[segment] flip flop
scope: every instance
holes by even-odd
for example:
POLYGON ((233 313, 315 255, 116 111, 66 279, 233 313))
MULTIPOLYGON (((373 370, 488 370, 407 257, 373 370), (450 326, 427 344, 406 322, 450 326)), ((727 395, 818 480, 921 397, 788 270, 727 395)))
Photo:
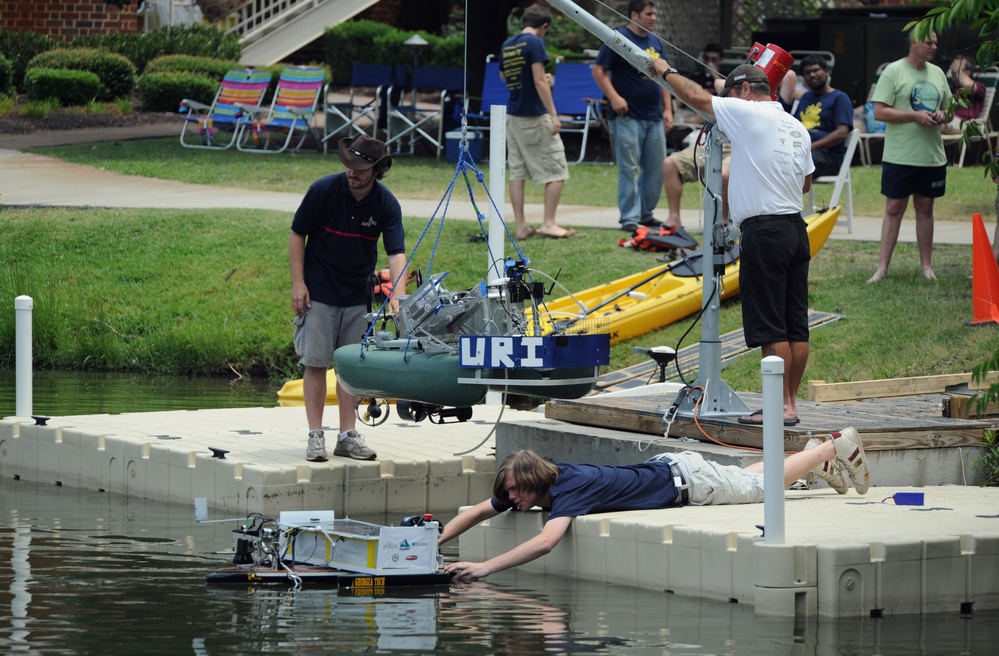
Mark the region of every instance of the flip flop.
MULTIPOLYGON (((763 409, 753 411, 750 415, 737 418, 739 423, 749 425, 758 425, 762 426, 763 422, 763 409)), ((786 427, 796 426, 800 422, 799 418, 783 418, 783 425, 786 427)))
POLYGON ((747 416, 739 417, 737 421, 741 424, 752 425, 763 425, 763 410, 759 409, 747 416))
POLYGON ((551 239, 565 239, 573 237, 578 233, 575 229, 569 229, 561 235, 554 235, 543 232, 539 230, 535 233, 551 239))

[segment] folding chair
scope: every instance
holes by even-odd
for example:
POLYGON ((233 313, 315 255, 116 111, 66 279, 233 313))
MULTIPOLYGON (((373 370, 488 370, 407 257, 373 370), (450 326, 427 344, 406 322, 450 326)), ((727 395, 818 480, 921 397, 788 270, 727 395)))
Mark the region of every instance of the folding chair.
POLYGON ((487 133, 490 129, 491 107, 497 105, 507 106, 509 96, 509 89, 504 81, 500 76, 500 65, 498 61, 487 61, 485 67, 484 83, 478 113, 467 113, 468 120, 475 121, 474 130, 487 133))
POLYGON ((808 193, 810 212, 815 213, 814 189, 816 184, 834 184, 833 191, 827 207, 832 207, 838 204, 841 193, 845 190, 845 211, 846 216, 845 223, 837 219, 837 225, 845 225, 848 233, 852 234, 853 211, 851 169, 852 160, 861 136, 859 130, 853 129, 847 139, 844 157, 838 174, 834 176, 824 176, 813 178, 811 186, 808 193))
POLYGON ((398 65, 354 63, 347 102, 330 102, 331 91, 328 86, 324 94, 324 106, 325 124, 322 142, 324 153, 328 152, 329 140, 337 136, 344 137, 369 133, 374 136, 377 129, 380 100, 394 87, 405 83, 406 66, 398 65), (369 90, 372 94, 369 98, 366 94, 369 90))
POLYGON ((987 149, 991 149, 990 140, 999 136, 992 128, 990 120, 990 113, 996 97, 996 89, 999 82, 999 68, 994 67, 975 73, 974 80, 984 83, 986 91, 981 112, 978 116, 971 120, 978 124, 977 135, 971 135, 968 140, 963 139, 963 134, 943 135, 944 146, 960 141, 961 145, 958 158, 954 165, 962 168, 970 140, 985 139, 987 149))
POLYGON ((270 82, 271 74, 268 70, 233 69, 225 75, 212 102, 208 105, 189 99, 182 99, 181 110, 186 112, 180 138, 180 144, 187 148, 224 150, 230 148, 235 142, 240 129, 240 119, 243 113, 238 104, 256 105, 261 102, 270 82), (194 125, 198 126, 197 138, 192 138, 194 125), (190 126, 192 135, 187 132, 190 126))
POLYGON ((463 92, 465 85, 464 69, 426 66, 415 66, 413 72, 408 101, 404 93, 395 104, 389 97, 386 144, 396 154, 414 154, 416 140, 421 138, 427 140, 435 150, 438 159, 444 148, 444 134, 448 101, 458 92, 463 92), (419 92, 434 92, 433 103, 419 103, 419 92))
POLYGON ((281 75, 271 104, 267 107, 256 105, 237 105, 245 112, 241 122, 241 130, 236 145, 239 151, 271 154, 282 152, 287 149, 296 134, 302 134, 294 150, 299 149, 311 131, 311 122, 317 110, 320 95, 324 87, 325 75, 322 68, 298 66, 285 68, 281 75), (245 136, 249 130, 252 138, 245 136), (284 133, 284 140, 279 138, 284 133))
MULTIPOLYGON (((864 166, 868 166, 872 165, 871 146, 871 141, 883 141, 885 136, 883 132, 861 132, 860 137, 861 161, 864 166)), ((871 102, 879 77, 890 62, 884 62, 876 69, 874 81, 870 87, 865 103, 871 102)))
POLYGON ((555 69, 555 84, 553 88, 553 100, 562 125, 561 133, 582 133, 582 141, 578 159, 569 164, 578 164, 584 161, 589 133, 592 126, 603 125, 602 114, 603 94, 593 77, 590 64, 557 62, 555 69))

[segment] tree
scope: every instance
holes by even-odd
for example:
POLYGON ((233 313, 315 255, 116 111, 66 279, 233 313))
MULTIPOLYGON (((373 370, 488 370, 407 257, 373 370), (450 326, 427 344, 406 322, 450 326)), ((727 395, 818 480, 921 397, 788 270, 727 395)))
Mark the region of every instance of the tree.
MULTIPOLYGON (((999 0, 946 0, 945 4, 930 9, 923 18, 909 23, 904 29, 911 32, 915 39, 927 39, 932 32, 940 33, 953 26, 970 24, 972 28, 979 30, 980 43, 976 58, 981 68, 989 68, 999 63, 999 4, 999 0)), ((986 174, 990 174, 994 180, 999 179, 999 163, 994 152, 989 152, 982 157, 986 160, 986 174)), ((964 140, 983 135, 977 123, 969 122, 965 125, 964 140)))

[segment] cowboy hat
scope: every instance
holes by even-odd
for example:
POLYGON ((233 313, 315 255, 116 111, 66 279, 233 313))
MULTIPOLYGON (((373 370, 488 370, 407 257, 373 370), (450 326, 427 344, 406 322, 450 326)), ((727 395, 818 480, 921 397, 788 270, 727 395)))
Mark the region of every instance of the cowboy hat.
POLYGON ((382 165, 386 171, 391 167, 392 163, 391 155, 387 153, 385 143, 366 135, 362 135, 353 140, 349 137, 342 139, 339 143, 339 158, 345 166, 356 171, 364 171, 382 165))

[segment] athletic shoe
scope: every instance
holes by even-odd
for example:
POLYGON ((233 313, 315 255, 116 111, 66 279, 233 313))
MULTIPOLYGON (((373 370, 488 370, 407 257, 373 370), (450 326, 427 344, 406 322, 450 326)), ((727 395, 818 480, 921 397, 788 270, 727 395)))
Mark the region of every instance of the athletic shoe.
POLYGON ((860 436, 854 428, 849 427, 837 432, 831 433, 836 448, 837 460, 841 463, 853 482, 857 492, 862 495, 866 493, 869 487, 870 471, 860 436))
POLYGON ((338 437, 337 445, 333 453, 334 456, 343 457, 347 457, 359 460, 373 460, 377 457, 375 452, 367 446, 361 434, 355 430, 350 430, 345 437, 338 437))
POLYGON ((629 222, 621 224, 621 230, 630 233, 634 233, 640 225, 635 222, 629 222))
POLYGON ((308 443, 306 455, 306 460, 316 462, 325 462, 329 458, 325 446, 324 431, 316 429, 309 432, 308 443))
MULTIPOLYGON (((808 477, 816 476, 824 481, 839 494, 846 494, 849 488, 842 465, 835 458, 824 462, 809 472, 808 477)), ((824 443, 824 440, 813 436, 807 443, 804 450, 806 451, 819 446, 824 443)))

